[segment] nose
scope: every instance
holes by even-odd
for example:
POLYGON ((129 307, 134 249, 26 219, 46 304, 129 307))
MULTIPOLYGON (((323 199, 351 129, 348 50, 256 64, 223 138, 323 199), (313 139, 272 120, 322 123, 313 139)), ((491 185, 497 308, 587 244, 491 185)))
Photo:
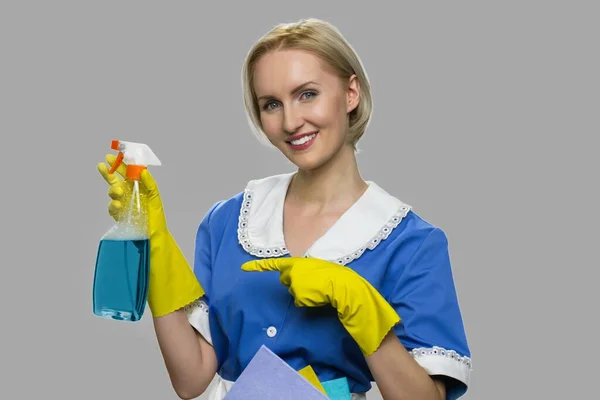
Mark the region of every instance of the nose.
POLYGON ((288 133, 293 133, 297 131, 304 124, 304 120, 300 110, 296 109, 293 105, 284 109, 283 125, 283 129, 288 133))

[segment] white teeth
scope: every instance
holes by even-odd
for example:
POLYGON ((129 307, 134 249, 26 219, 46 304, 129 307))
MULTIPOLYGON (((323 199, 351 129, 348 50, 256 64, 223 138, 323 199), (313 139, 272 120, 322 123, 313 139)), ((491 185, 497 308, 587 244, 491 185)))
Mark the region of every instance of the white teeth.
POLYGON ((313 139, 316 135, 317 134, 314 134, 307 136, 300 138, 301 139, 291 141, 291 144, 296 145, 300 145, 305 143, 313 139))

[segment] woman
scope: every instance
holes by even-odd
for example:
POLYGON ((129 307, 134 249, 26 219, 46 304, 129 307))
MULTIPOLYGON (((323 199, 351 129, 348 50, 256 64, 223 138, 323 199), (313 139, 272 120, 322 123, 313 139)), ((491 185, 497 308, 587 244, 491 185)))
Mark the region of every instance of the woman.
MULTIPOLYGON (((336 29, 323 21, 312 19, 278 26, 258 41, 248 54, 243 70, 244 99, 249 120, 259 137, 264 137, 298 168, 294 173, 280 174, 249 182, 244 191, 231 198, 215 203, 201 222, 197 233, 193 273, 167 228, 157 185, 147 170, 141 177, 148 194, 151 235, 151 273, 148 303, 154 317, 155 331, 174 388, 181 398, 195 398, 205 391, 217 373, 219 381, 210 399, 221 399, 260 347, 264 344, 297 370, 310 364, 322 382, 346 376, 355 399, 363 399, 375 380, 384 399, 456 399, 466 392, 470 370, 470 356, 453 282, 446 236, 443 231, 420 218, 411 208, 373 183, 362 180, 355 156, 356 144, 366 130, 372 110, 369 82, 358 57, 336 29)), ((117 220, 125 187, 122 180, 109 174, 106 164, 99 164, 100 172, 111 185, 109 211, 117 220)), ((115 157, 109 154, 106 159, 111 166, 115 157)))

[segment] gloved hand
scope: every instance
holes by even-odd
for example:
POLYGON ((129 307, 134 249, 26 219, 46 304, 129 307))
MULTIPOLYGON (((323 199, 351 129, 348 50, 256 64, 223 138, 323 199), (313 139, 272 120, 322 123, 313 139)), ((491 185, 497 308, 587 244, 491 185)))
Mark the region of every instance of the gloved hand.
POLYGON ((289 291, 295 299, 296 306, 302 306, 315 307, 330 304, 337 309, 339 319, 349 333, 357 343, 364 354, 369 355, 376 351, 383 339, 396 324, 400 321, 400 317, 392 307, 370 283, 350 268, 326 261, 312 258, 271 258, 252 261, 242 264, 243 271, 279 271, 281 283, 289 287, 289 291))
MULTIPOLYGON (((176 242, 168 230, 162 202, 157 184, 150 173, 146 168, 141 175, 140 192, 146 195, 147 201, 148 229, 150 248, 150 269, 148 295, 148 304, 154 317, 159 317, 175 311, 189 304, 204 295, 204 291, 176 242)), ((132 194, 132 182, 123 179, 126 173, 126 165, 121 163, 116 171, 121 177, 114 174, 109 174, 109 169, 105 163, 99 163, 97 167, 100 173, 110 186, 108 193, 112 200, 109 204, 109 213, 116 221, 120 221, 126 208, 121 204, 132 194)), ((105 159, 111 167, 116 160, 116 156, 108 154, 105 159)))

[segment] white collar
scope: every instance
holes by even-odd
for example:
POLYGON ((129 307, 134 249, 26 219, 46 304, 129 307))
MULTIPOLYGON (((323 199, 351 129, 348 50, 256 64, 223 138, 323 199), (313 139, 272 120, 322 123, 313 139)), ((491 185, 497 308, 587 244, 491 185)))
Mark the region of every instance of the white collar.
MULTIPOLYGON (((368 188, 364 193, 321 238, 317 240, 304 256, 318 258, 344 265, 360 257, 366 249, 374 249, 381 241, 386 239, 391 232, 413 208, 389 194, 373 182, 368 181, 368 188)), ((238 241, 248 253, 258 257, 277 257, 288 254, 283 235, 283 206, 288 187, 295 172, 272 176, 250 181, 244 191, 243 203, 240 210, 238 230, 238 241)))

